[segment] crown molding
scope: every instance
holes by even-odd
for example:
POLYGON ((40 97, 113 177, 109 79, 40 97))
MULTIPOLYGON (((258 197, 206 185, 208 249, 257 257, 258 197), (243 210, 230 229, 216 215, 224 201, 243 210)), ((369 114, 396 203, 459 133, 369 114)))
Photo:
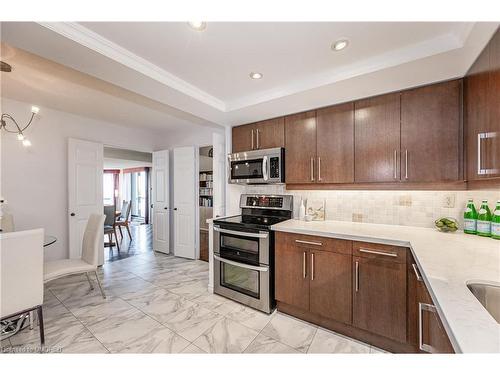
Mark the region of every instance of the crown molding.
POLYGON ((220 111, 225 112, 227 107, 224 102, 176 76, 111 41, 75 22, 38 22, 38 24, 69 39, 86 47, 123 65, 172 88, 220 111))

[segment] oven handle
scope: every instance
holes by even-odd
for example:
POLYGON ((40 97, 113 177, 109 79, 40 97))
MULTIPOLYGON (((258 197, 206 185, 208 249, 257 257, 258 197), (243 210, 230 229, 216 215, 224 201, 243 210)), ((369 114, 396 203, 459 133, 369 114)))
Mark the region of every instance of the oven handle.
POLYGON ((267 267, 254 266, 237 262, 225 259, 220 257, 221 256, 214 255, 214 259, 219 261, 225 263, 243 268, 256 271, 263 272, 268 272, 270 267, 266 266, 267 267))
POLYGON ((220 227, 214 226, 213 230, 222 233, 230 234, 235 235, 246 237, 261 238, 267 238, 269 235, 269 233, 256 233, 246 232, 236 231, 225 229, 221 229, 220 227))

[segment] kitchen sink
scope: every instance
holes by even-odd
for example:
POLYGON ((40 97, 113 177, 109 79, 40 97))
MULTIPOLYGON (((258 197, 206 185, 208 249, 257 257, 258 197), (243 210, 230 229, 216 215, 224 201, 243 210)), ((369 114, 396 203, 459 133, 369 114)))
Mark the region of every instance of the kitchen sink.
POLYGON ((467 287, 495 320, 500 324, 500 285, 486 284, 488 283, 473 282, 475 283, 467 283, 467 287))

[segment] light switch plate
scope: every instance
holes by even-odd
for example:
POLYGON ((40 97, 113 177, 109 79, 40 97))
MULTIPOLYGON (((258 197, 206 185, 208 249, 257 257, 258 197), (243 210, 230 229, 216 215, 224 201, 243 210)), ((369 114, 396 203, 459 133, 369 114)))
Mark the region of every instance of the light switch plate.
POLYGON ((456 195, 455 193, 448 193, 443 196, 442 207, 445 208, 453 208, 455 207, 456 195))

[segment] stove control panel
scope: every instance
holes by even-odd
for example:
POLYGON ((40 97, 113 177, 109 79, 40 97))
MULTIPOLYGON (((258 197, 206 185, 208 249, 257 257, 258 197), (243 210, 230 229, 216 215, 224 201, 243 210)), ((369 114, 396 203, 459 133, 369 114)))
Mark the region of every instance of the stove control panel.
POLYGON ((240 203, 240 208, 261 208, 276 209, 293 210, 293 196, 289 195, 249 195, 245 194, 241 196, 240 203))

